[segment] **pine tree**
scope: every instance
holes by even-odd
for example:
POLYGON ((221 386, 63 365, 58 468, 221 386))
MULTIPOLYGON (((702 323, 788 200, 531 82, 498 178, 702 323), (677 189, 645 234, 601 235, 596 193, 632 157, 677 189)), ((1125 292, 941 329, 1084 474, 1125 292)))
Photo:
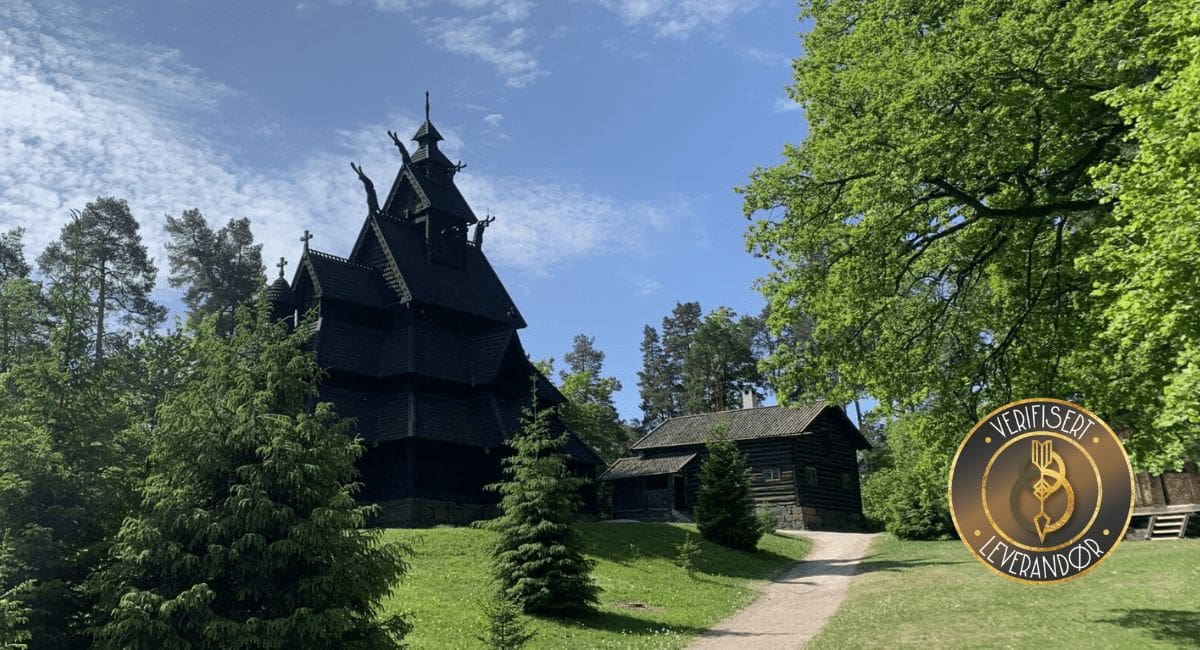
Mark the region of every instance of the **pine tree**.
POLYGON ((234 334, 227 338, 216 332, 215 317, 206 320, 187 350, 191 375, 158 409, 150 458, 151 472, 143 487, 141 508, 121 528, 113 554, 115 563, 98 580, 104 597, 103 624, 97 635, 98 646, 116 648, 202 648, 395 647, 408 628, 399 617, 376 621, 379 605, 405 570, 404 547, 380 543, 380 531, 363 529, 371 508, 355 503, 354 463, 363 450, 358 440, 346 435, 351 422, 337 419, 331 404, 315 401, 320 370, 311 354, 303 351, 308 324, 289 334, 283 325, 270 322, 265 300, 237 310, 234 334))
POLYGON ((124 326, 133 330, 144 331, 151 329, 162 321, 166 312, 150 298, 157 271, 141 240, 138 224, 124 199, 101 197, 86 205, 83 211, 71 211, 71 221, 62 228, 60 239, 49 244, 37 261, 42 271, 54 284, 65 282, 68 275, 76 276, 71 282, 84 285, 92 308, 86 318, 93 331, 91 352, 98 366, 105 357, 106 346, 112 342, 106 335, 109 318, 113 317, 124 326))
POLYGON ((248 218, 230 219, 226 225, 214 232, 198 209, 185 210, 179 218, 168 216, 165 228, 172 240, 166 244, 171 274, 168 279, 172 287, 188 286, 184 297, 190 321, 197 322, 211 314, 218 314, 218 331, 227 334, 232 330, 235 307, 250 300, 265 281, 260 244, 255 245, 248 218))
POLYGON ((562 614, 586 611, 598 602, 598 588, 589 576, 594 562, 582 557, 580 542, 572 526, 578 491, 585 481, 569 474, 565 449, 568 433, 553 431, 550 410, 537 408, 536 386, 532 392, 530 405, 523 411, 520 430, 507 442, 516 452, 503 460, 506 480, 488 487, 501 494, 501 516, 489 522, 487 527, 500 533, 493 552, 494 570, 502 595, 530 613, 562 614))
POLYGON ((734 549, 753 550, 763 533, 761 524, 756 514, 750 487, 750 477, 745 458, 733 441, 723 437, 719 434, 707 442, 708 455, 703 460, 700 470, 700 486, 695 511, 697 525, 702 536, 711 541, 734 549))
POLYGON ((753 342, 758 322, 754 317, 745 317, 735 322, 736 313, 725 307, 719 307, 707 315, 691 337, 691 342, 684 356, 682 375, 686 412, 693 413, 722 411, 733 407, 742 390, 756 386, 760 381, 753 349, 753 342))
POLYGON ((643 340, 640 347, 643 358, 643 369, 638 372, 641 402, 640 406, 643 416, 641 427, 647 431, 677 413, 675 409, 673 397, 673 384, 668 364, 657 329, 647 324, 643 331, 643 340))
POLYGON ((521 608, 511 601, 498 594, 492 594, 483 604, 482 608, 486 626, 486 634, 476 637, 491 650, 518 650, 526 645, 535 635, 524 624, 521 608))
POLYGON ((665 363, 671 394, 672 416, 682 414, 693 413, 687 409, 685 393, 685 362, 688 351, 692 346, 693 340, 703 321, 701 305, 697 302, 676 303, 670 315, 663 318, 661 339, 665 363))

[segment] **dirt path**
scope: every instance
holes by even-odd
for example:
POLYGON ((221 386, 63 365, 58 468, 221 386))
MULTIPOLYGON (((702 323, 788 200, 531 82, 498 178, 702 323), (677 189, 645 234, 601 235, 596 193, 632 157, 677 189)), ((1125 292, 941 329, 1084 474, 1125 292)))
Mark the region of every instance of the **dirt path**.
POLYGON ((814 543, 810 554, 787 573, 765 587, 762 595, 749 606, 716 625, 691 646, 692 650, 731 648, 742 649, 797 648, 816 636, 841 603, 874 535, 851 533, 779 531, 785 533, 809 538, 814 543))

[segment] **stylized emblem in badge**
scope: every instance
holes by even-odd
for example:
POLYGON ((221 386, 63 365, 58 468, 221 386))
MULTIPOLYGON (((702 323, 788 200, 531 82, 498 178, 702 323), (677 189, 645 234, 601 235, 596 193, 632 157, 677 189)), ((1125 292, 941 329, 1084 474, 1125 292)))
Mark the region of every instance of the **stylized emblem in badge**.
POLYGON ((1078 576, 1101 563, 1123 538, 1133 508, 1133 475, 1121 441, 1102 420, 1077 405, 1055 399, 1035 399, 1012 403, 989 414, 963 440, 953 463, 950 480, 950 509, 961 539, 981 562, 997 573, 1022 582, 1058 582, 1078 576))

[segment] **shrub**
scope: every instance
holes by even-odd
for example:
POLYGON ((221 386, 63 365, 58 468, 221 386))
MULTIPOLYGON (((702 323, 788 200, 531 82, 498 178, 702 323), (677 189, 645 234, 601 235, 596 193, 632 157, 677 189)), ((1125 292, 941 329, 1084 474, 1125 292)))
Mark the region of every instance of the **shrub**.
POLYGON ((745 458, 733 441, 715 437, 707 443, 708 455, 701 464, 699 493, 695 511, 697 525, 703 538, 734 549, 753 550, 764 532, 761 523, 757 517, 751 493, 749 473, 745 458))

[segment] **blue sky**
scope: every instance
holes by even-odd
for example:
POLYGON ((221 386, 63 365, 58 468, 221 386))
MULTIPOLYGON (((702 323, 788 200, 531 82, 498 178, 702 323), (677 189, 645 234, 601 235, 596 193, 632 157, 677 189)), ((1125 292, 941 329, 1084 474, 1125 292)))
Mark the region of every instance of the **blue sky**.
POLYGON ((733 192, 755 166, 778 163, 782 146, 805 136, 802 113, 786 97, 791 59, 800 54, 796 5, 723 0, 570 0, 537 3, 524 0, 307 0, 297 3, 168 0, 79 4, 6 0, 0 4, 0 229, 23 225, 30 259, 56 236, 69 211, 102 194, 128 198, 160 268, 159 299, 178 311, 180 295, 165 284, 164 217, 197 206, 215 226, 233 217, 250 217, 267 261, 298 259, 302 230, 313 230, 315 248, 345 256, 365 215, 365 201, 348 161, 357 161, 385 189, 399 166, 387 129, 411 136, 422 114, 424 90, 432 93, 432 115, 451 158, 468 163, 458 182, 476 213, 497 215, 484 248, 530 325, 521 336, 533 358, 561 357, 579 331, 593 336, 607 356, 607 370, 624 383, 617 405, 625 418, 639 417, 636 380, 642 325, 658 323, 676 301, 699 300, 707 311, 723 304, 741 313, 759 311, 764 301, 751 285, 768 267, 745 252, 740 198, 733 192))

